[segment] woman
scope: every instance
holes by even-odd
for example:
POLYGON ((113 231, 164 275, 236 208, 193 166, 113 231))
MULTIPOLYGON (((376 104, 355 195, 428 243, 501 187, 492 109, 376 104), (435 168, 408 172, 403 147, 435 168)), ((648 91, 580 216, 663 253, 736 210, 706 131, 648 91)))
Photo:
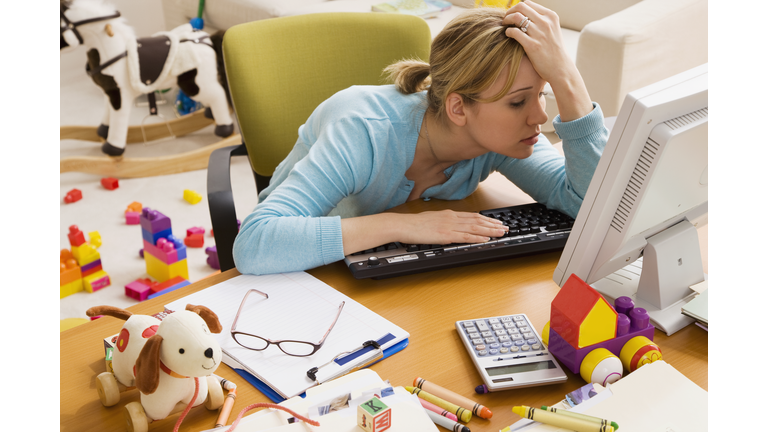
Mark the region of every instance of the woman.
POLYGON ((500 222, 475 213, 447 211, 406 214, 381 213, 387 209, 417 198, 464 199, 492 172, 499 171, 537 201, 575 217, 608 136, 598 104, 591 102, 580 74, 563 50, 557 14, 533 2, 524 2, 506 11, 492 8, 472 9, 455 19, 433 40, 429 64, 412 60, 402 61, 386 68, 395 85, 361 86, 343 90, 319 105, 299 131, 299 139, 288 157, 277 167, 255 210, 244 220, 234 246, 234 260, 240 273, 261 274, 305 270, 343 259, 346 255, 396 241, 417 244, 478 243, 503 235, 507 228, 500 222), (540 125, 547 120, 543 89, 548 81, 557 98, 560 115, 554 121, 555 130, 563 140, 564 159, 540 133, 540 125))

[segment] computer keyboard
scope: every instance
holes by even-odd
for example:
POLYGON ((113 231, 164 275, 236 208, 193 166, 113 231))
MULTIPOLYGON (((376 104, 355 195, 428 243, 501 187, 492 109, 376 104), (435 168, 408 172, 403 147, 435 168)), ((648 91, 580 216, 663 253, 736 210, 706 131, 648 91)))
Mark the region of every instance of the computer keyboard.
POLYGON ((550 251, 558 251, 563 250, 575 219, 555 210, 547 209, 543 204, 533 203, 480 211, 480 214, 500 220, 510 227, 509 231, 504 237, 494 238, 486 243, 434 245, 391 243, 347 256, 345 262, 356 279, 370 278, 379 279, 459 266, 480 263, 550 251))

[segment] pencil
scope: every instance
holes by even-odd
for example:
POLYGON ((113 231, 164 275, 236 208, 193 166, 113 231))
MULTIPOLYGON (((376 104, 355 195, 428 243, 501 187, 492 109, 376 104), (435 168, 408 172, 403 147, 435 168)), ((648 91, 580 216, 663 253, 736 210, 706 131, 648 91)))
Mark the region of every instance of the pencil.
POLYGON ((419 377, 414 378, 414 386, 423 390, 437 397, 469 410, 471 410, 473 414, 485 419, 490 419, 493 414, 488 408, 454 392, 419 377))

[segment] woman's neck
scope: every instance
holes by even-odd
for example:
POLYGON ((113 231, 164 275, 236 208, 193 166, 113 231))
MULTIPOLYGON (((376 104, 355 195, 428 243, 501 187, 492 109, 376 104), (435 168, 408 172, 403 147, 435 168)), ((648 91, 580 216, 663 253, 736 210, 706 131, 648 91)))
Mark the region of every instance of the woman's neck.
POLYGON ((471 153, 471 146, 469 137, 465 135, 465 131, 449 122, 442 122, 436 119, 433 114, 427 111, 424 116, 414 158, 414 164, 431 172, 436 171, 440 172, 461 161, 478 156, 471 153))

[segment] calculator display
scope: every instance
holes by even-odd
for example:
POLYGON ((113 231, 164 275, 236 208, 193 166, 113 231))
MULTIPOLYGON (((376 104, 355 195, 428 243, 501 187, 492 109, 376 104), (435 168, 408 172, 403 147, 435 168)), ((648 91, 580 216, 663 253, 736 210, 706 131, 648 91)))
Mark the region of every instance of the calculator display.
POLYGON ((495 376, 515 373, 535 371, 538 370, 555 369, 556 367, 552 361, 542 361, 544 362, 526 363, 518 365, 511 365, 488 368, 484 368, 490 376, 495 376))

